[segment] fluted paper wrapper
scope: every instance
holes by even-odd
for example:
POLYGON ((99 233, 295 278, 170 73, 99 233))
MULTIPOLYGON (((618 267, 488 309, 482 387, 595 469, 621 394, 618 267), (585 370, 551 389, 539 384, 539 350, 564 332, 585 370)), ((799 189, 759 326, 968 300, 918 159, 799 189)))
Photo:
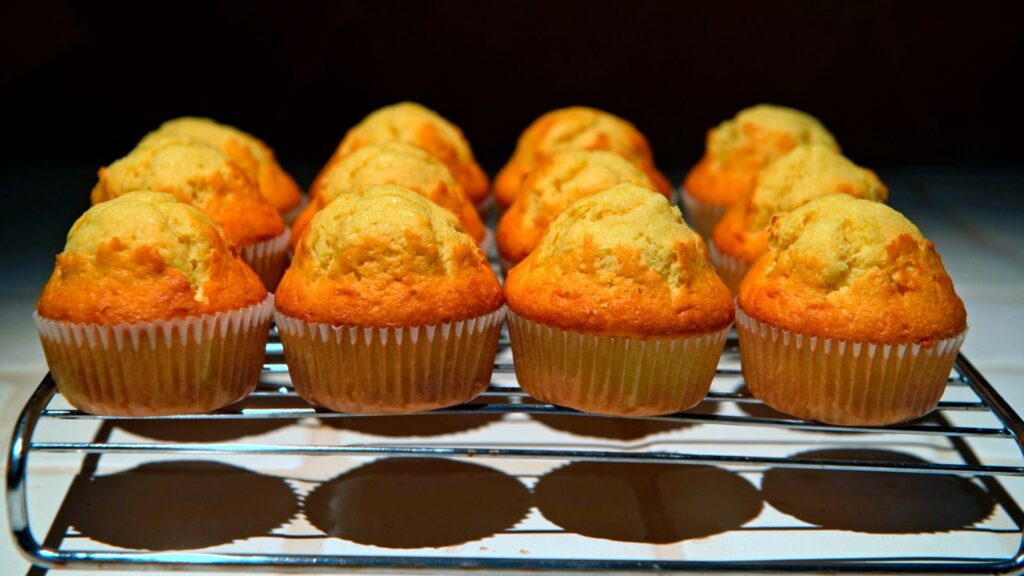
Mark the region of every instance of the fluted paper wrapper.
POLYGON ((378 328, 312 323, 277 312, 276 319, 293 385, 297 393, 310 402, 341 412, 386 414, 418 412, 465 403, 482 393, 489 385, 505 311, 503 307, 492 313, 463 321, 431 326, 378 328))
POLYGON ((685 189, 682 189, 680 194, 688 222, 692 224, 694 229, 706 242, 710 242, 713 230, 718 221, 724 214, 728 207, 727 205, 715 204, 704 202, 689 195, 685 189))
POLYGON ((54 321, 34 315, 46 358, 59 390, 69 403, 87 413, 118 416, 152 416, 210 411, 230 404, 248 395, 257 383, 262 366, 273 307, 272 295, 262 302, 249 307, 214 314, 174 320, 108 325, 54 321))
POLYGON ((249 245, 242 246, 240 250, 242 259, 253 269, 260 278, 267 290, 273 292, 283 276, 288 264, 288 254, 291 231, 286 228, 285 232, 268 240, 249 245))
POLYGON ((645 416, 675 413, 695 406, 707 395, 728 334, 728 328, 717 332, 676 337, 628 338, 570 331, 535 322, 509 311, 509 330, 516 374, 520 385, 528 394, 541 401, 593 413, 628 416, 645 416))
POLYGON ((743 374, 750 392, 775 409, 800 418, 841 425, 882 425, 898 423, 923 416, 935 408, 943 394, 952 366, 966 333, 925 346, 918 344, 883 344, 822 338, 789 331, 757 320, 737 309, 737 322, 743 374))
POLYGON ((713 243, 708 245, 713 264, 717 273, 732 293, 734 295, 738 294, 740 284, 752 265, 753 264, 742 259, 720 251, 714 247, 713 243))
POLYGON ((306 194, 302 194, 299 204, 281 215, 286 225, 290 228, 298 217, 309 203, 309 196, 306 194))

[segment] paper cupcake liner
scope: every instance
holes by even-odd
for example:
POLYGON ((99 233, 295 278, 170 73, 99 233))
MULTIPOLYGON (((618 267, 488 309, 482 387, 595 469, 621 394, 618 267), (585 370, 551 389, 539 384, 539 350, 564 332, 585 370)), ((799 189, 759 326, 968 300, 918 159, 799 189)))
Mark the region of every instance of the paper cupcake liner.
POLYGON ((494 249, 494 234, 489 227, 484 227, 484 237, 480 241, 479 245, 485 256, 490 257, 494 249))
POLYGON ((507 276, 509 271, 518 264, 518 263, 499 255, 499 263, 501 271, 503 276, 507 276))
POLYGON ((532 321, 509 311, 509 327, 515 370, 520 386, 533 397, 541 401, 593 413, 628 416, 646 416, 675 413, 693 407, 705 397, 709 389, 728 334, 728 328, 716 332, 687 336, 652 338, 629 338, 574 332, 532 321))
POLYGON ((966 333, 936 342, 930 346, 915 344, 882 344, 817 337, 790 331, 757 320, 737 309, 736 314, 743 374, 750 392, 775 409, 800 418, 841 425, 887 425, 918 418, 933 410, 942 396, 953 364, 966 333))
POLYGON ((429 326, 378 328, 312 323, 280 313, 275 315, 295 392, 309 401, 339 412, 388 414, 417 412, 460 404, 475 398, 489 386, 499 337, 505 314, 504 306, 489 314, 458 322, 429 326))
POLYGON ((719 251, 712 242, 708 244, 709 250, 711 254, 711 258, 716 271, 729 289, 734 295, 738 294, 740 284, 750 268, 752 264, 747 261, 726 253, 719 251))
POLYGON ((680 194, 685 211, 687 221, 691 223, 694 229, 706 242, 710 243, 714 227, 729 207, 725 205, 708 203, 694 198, 687 193, 685 189, 682 189, 680 194))
POLYGON ((291 226, 308 204, 309 200, 308 194, 301 194, 301 199, 299 204, 295 207, 282 214, 282 217, 287 227, 291 228, 291 226))
POLYGON ((236 310, 181 319, 111 325, 54 321, 35 314, 35 320, 49 367, 61 393, 73 406, 93 414, 124 416, 151 416, 211 411, 247 396, 257 383, 262 364, 273 304, 272 295, 260 303, 236 310))
POLYGON ((291 232, 287 227, 284 232, 268 240, 241 247, 241 257, 258 275, 268 291, 274 291, 283 276, 288 264, 288 255, 291 232))

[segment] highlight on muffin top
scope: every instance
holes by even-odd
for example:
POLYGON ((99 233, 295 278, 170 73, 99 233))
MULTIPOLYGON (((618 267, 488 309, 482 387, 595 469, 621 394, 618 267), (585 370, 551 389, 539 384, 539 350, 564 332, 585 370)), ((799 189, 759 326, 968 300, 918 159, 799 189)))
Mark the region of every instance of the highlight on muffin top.
POLYGON ((169 194, 149 191, 136 191, 93 206, 76 221, 69 232, 64 250, 57 256, 55 268, 38 303, 38 312, 46 318, 62 321, 116 323, 159 320, 224 311, 258 303, 265 297, 266 291, 256 274, 235 255, 220 229, 202 212, 169 194))
POLYGON ((190 203, 204 212, 224 230, 230 240, 237 245, 246 245, 269 239, 282 233, 285 229, 282 217, 260 194, 257 183, 226 154, 216 146, 194 138, 178 135, 152 135, 127 155, 99 171, 99 181, 92 191, 92 202, 96 204, 136 190, 153 190, 171 193, 181 201, 190 203))
POLYGON ((296 244, 301 233, 312 219, 313 215, 342 194, 362 191, 374 185, 391 184, 403 186, 427 198, 456 215, 468 233, 479 241, 484 237, 484 227, 475 209, 465 196, 461 187, 448 169, 442 162, 419 147, 400 141, 387 141, 377 144, 369 144, 343 157, 326 169, 311 192, 311 200, 293 226, 292 243, 296 244))
POLYGON ((399 140, 420 147, 445 164, 462 187, 465 194, 474 204, 486 199, 488 188, 487 177, 476 161, 469 143, 458 127, 431 109, 414 102, 402 102, 381 108, 373 112, 348 131, 325 168, 349 154, 367 145, 399 140))
POLYGON ((263 196, 278 212, 286 212, 298 206, 302 199, 300 189, 293 179, 280 166, 272 149, 263 141, 248 133, 231 126, 219 123, 209 118, 193 117, 179 117, 165 122, 156 130, 145 137, 140 144, 145 144, 149 139, 164 135, 181 135, 194 138, 216 146, 224 152, 256 181, 263 196))
POLYGON ((831 133, 813 116, 792 108, 765 104, 760 104, 740 111, 734 118, 724 121, 707 133, 705 155, 687 176, 684 186, 690 195, 700 200, 717 203, 731 203, 747 190, 758 172, 785 153, 801 144, 820 144, 838 151, 839 147, 831 133))
POLYGON ((402 326, 438 324, 471 318, 497 310, 503 302, 500 286, 484 254, 451 213, 407 188, 394 185, 376 185, 362 192, 341 195, 316 214, 299 242, 293 262, 275 293, 277 308, 284 313, 308 321, 367 326, 402 326))
POLYGON ((522 262, 510 271, 506 281, 506 295, 512 310, 530 319, 566 328, 610 334, 650 336, 716 331, 728 326, 732 319, 733 307, 729 291, 713 270, 704 241, 686 226, 678 209, 655 191, 631 184, 622 184, 574 202, 554 220, 537 248, 522 262))
POLYGON ((905 342, 927 342, 956 335, 966 329, 966 312, 933 244, 903 215, 884 204, 836 193, 812 201, 776 220, 769 232, 768 251, 756 261, 740 286, 738 302, 745 312, 762 321, 794 331, 838 339, 888 343, 905 342))
POLYGON ((502 256, 513 262, 521 261, 537 246, 551 222, 574 201, 623 183, 632 183, 651 190, 654 186, 646 174, 638 167, 617 154, 605 151, 570 150, 555 155, 548 159, 525 180, 521 191, 509 210, 504 214, 497 229, 498 247, 502 256))
POLYGON ((548 112, 536 119, 521 135, 511 158, 495 178, 494 189, 496 198, 502 205, 509 206, 518 194, 525 178, 531 173, 546 159, 560 152, 571 150, 606 150, 622 156, 643 170, 661 193, 668 197, 672 194, 672 186, 655 166, 653 155, 648 141, 634 125, 619 117, 604 111, 584 106, 574 106, 548 112))
POLYGON ((767 249, 768 229, 774 217, 783 215, 817 198, 831 194, 844 194, 878 202, 885 202, 888 196, 888 189, 873 171, 856 165, 831 147, 820 144, 797 146, 772 163, 758 174, 754 186, 742 199, 731 206, 715 228, 713 237, 716 248, 746 261, 752 261, 767 249))

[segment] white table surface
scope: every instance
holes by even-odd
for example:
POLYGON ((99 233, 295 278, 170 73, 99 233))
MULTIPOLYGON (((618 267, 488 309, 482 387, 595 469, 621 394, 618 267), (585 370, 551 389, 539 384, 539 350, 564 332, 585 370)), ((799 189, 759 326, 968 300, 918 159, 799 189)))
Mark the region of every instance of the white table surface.
MULTIPOLYGON (((1022 172, 1009 170, 968 171, 932 168, 892 171, 881 174, 891 188, 891 204, 906 213, 937 246, 961 296, 966 303, 971 331, 962 351, 1018 411, 1024 411, 1024 360, 1020 339, 1024 322, 1024 201, 1022 172)), ((0 404, 4 413, 0 425, 0 445, 7 446, 12 426, 23 404, 45 372, 45 365, 30 316, 40 285, 39 275, 35 274, 29 284, 12 282, 5 288, 6 298, 0 301, 0 404)), ((3 535, 0 539, 0 572, 7 574, 24 574, 30 565, 16 552, 9 537, 3 535)), ((1024 493, 1024 485, 1014 481, 1005 483, 1019 501, 1024 493)), ((0 517, 3 532, 8 532, 5 512, 0 517)), ((44 481, 32 489, 46 489, 44 481)), ((54 493, 52 498, 59 500, 64 493, 54 493)))

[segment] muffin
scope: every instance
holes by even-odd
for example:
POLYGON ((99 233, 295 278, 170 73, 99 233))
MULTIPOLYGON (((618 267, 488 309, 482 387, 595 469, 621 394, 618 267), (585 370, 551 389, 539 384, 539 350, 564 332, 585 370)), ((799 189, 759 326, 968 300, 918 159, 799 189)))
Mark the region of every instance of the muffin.
POLYGON ((750 391, 773 408, 801 418, 842 425, 886 425, 920 417, 932 410, 942 396, 952 365, 966 332, 966 312, 934 247, 908 219, 883 204, 836 193, 813 201, 777 220, 770 229, 767 252, 755 261, 739 288, 737 319, 743 374, 750 391))
POLYGON ((672 198, 672 186, 655 166, 652 152, 646 138, 630 122, 609 113, 589 107, 576 106, 551 111, 538 118, 520 136, 512 157, 495 178, 494 195, 499 204, 506 207, 511 205, 520 191, 525 179, 549 157, 567 150, 606 150, 622 156, 644 171, 660 192, 668 198, 672 198))
POLYGON ((229 241, 239 247, 242 257, 257 273, 271 291, 275 288, 286 266, 289 233, 280 214, 261 195, 257 184, 251 176, 218 147, 192 137, 176 135, 151 135, 125 157, 99 170, 99 181, 92 191, 92 203, 97 204, 124 194, 140 190, 152 190, 171 193, 180 200, 199 208, 223 229, 229 241))
POLYGON ((301 237, 293 260, 276 294, 276 318, 294 387, 307 400, 334 410, 363 413, 401 413, 421 411, 463 403, 477 396, 488 386, 504 315, 502 289, 479 247, 450 212, 404 187, 378 184, 359 194, 342 194, 317 213, 301 237))
POLYGON ((497 229, 498 246, 503 268, 507 270, 527 256, 539 243, 550 223, 574 201, 622 183, 632 183, 644 188, 653 189, 654 185, 642 170, 619 155, 605 151, 570 150, 547 159, 524 182, 520 193, 508 211, 502 216, 497 229))
POLYGON ((321 173, 322 176, 334 162, 366 145, 398 140, 420 147, 445 164, 462 188, 465 195, 473 204, 481 205, 487 198, 489 184, 486 175, 477 163, 469 143, 459 128, 432 110, 414 102, 403 102, 381 108, 370 114, 348 132, 321 173))
POLYGON ((140 190, 92 207, 72 226, 63 252, 57 256, 55 268, 38 302, 35 318, 47 362, 62 395, 75 407, 93 414, 124 416, 147 416, 210 411, 245 397, 258 382, 273 304, 257 276, 236 255, 220 230, 205 214, 167 194, 140 190))
POLYGON ((761 104, 740 111, 734 118, 725 121, 708 131, 705 154, 685 177, 682 198, 689 219, 704 238, 710 238, 714 226, 728 207, 750 189, 758 172, 785 153, 801 144, 820 144, 838 151, 839 147, 832 135, 818 120, 807 114, 791 108, 761 104))
POLYGON ((535 250, 508 273, 505 286, 509 309, 509 328, 517 378, 525 391, 542 401, 600 414, 635 416, 666 414, 688 409, 704 398, 710 386, 733 316, 733 302, 728 290, 713 270, 704 241, 686 226, 679 211, 656 192, 631 184, 623 184, 576 201, 556 218, 535 250))
POLYGON ((315 214, 341 194, 353 192, 360 192, 373 185, 394 184, 408 188, 447 209, 458 217, 467 233, 480 243, 485 238, 485 228, 472 204, 467 200, 460 185, 443 163, 419 147, 400 141, 387 141, 379 144, 369 144, 343 157, 329 166, 317 181, 311 191, 311 200, 294 224, 292 231, 292 245, 297 245, 300 234, 315 214))
POLYGON ((759 173, 752 188, 738 201, 732 204, 714 228, 712 239, 712 259, 719 274, 734 293, 738 291, 739 284, 754 260, 767 250, 768 228, 774 218, 783 215, 804 204, 822 196, 839 193, 880 202, 886 202, 888 190, 873 171, 858 166, 828 146, 812 144, 799 146, 788 152, 759 173))
POLYGON ((293 179, 280 166, 272 149, 261 140, 247 133, 230 126, 218 123, 209 118, 182 117, 164 123, 146 138, 158 135, 183 135, 203 141, 218 147, 229 156, 236 164, 249 173, 258 184, 260 192, 266 200, 288 220, 290 215, 296 215, 303 198, 300 189, 293 179))

